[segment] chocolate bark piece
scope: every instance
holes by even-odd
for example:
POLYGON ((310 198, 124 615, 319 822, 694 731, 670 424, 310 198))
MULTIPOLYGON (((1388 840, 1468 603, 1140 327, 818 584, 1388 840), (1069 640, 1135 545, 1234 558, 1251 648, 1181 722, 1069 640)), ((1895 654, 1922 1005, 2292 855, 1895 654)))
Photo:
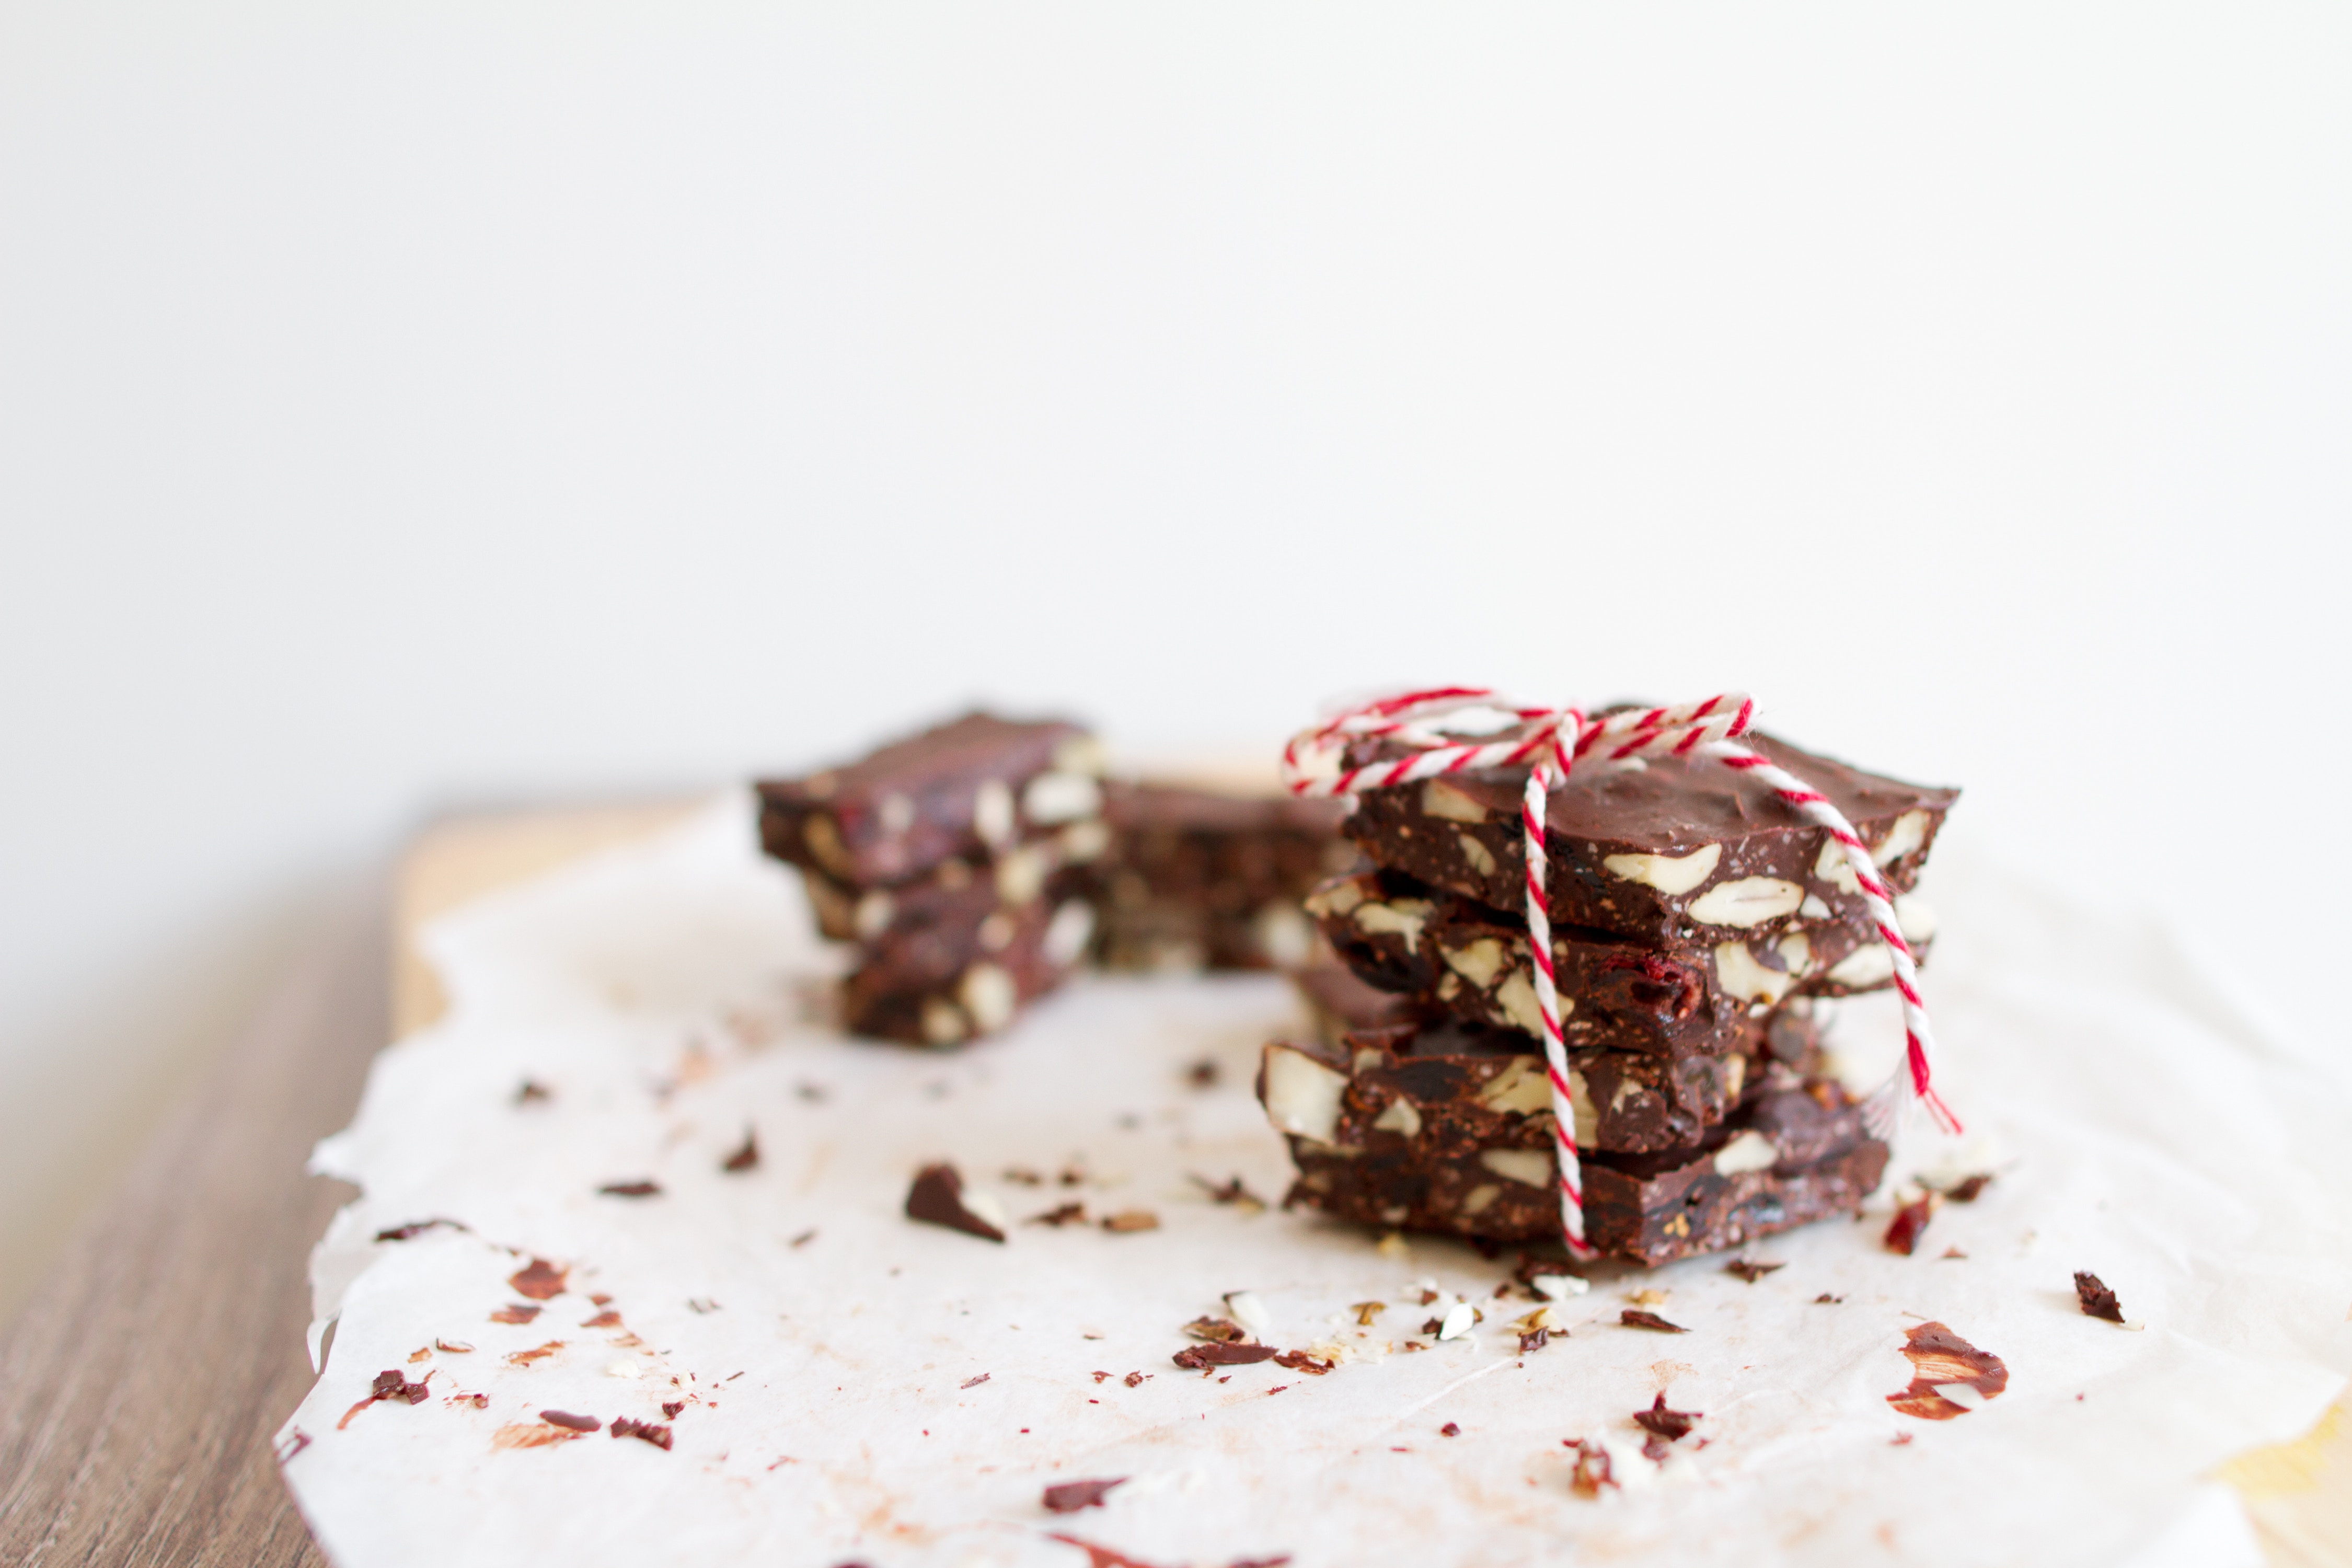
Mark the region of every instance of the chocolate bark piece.
POLYGON ((855 763, 800 778, 760 783, 761 842, 768 854, 859 889, 893 887, 919 879, 952 858, 976 858, 1012 846, 1030 832, 1097 817, 1100 812, 1100 748, 1086 731, 1066 721, 1018 722, 977 712, 883 747, 855 763))
MULTIPOLYGON (((1798 1225, 1849 1211, 1877 1184, 1888 1149, 1864 1131, 1859 1107, 1828 1079, 1768 1088, 1700 1144, 1655 1153, 1588 1153, 1583 1160, 1586 1236, 1601 1250, 1652 1266, 1696 1253, 1727 1250, 1798 1225)), ((1446 1139, 1336 1146, 1293 1136, 1293 1154, 1301 1174, 1286 1202, 1314 1206, 1339 1218, 1386 1227, 1432 1231, 1507 1244, 1549 1240, 1559 1233, 1555 1163, 1548 1140, 1475 1146, 1446 1139)))
POLYGON ((889 931, 865 948, 861 963, 841 983, 842 1023, 854 1034, 947 1048, 1001 1030, 1012 1022, 1020 1007, 1055 988, 1083 957, 1093 933, 1093 910, 1084 900, 1042 898, 1011 909, 996 909, 976 925, 949 922, 889 931))
POLYGON ((1338 828, 1348 809, 1342 802, 1231 793, 1176 784, 1112 781, 1105 785, 1105 818, 1113 846, 1107 860, 1101 960, 1110 967, 1146 970, 1260 969, 1298 964, 1311 951, 1311 934, 1298 905, 1306 894, 1321 879, 1358 863, 1360 857, 1338 828))
POLYGON ((972 930, 998 910, 1015 909, 1043 898, 1092 897, 1100 883, 1096 864, 1108 839, 1102 822, 1088 820, 1031 835, 991 858, 950 858, 917 880, 894 887, 860 889, 818 870, 803 869, 803 880, 822 934, 833 940, 877 942, 903 941, 912 932, 942 929, 972 930))
MULTIPOLYGON (((1852 869, 1826 832, 1779 800, 1758 776, 1709 760, 1659 757, 1638 770, 1576 773, 1548 797, 1547 891, 1553 923, 1608 931, 1654 944, 1710 945, 1737 937, 1771 938, 1832 916, 1866 931, 1872 928, 1852 869)), ((1484 770, 1362 793, 1345 829, 1373 862, 1500 910, 1524 901, 1525 858, 1520 819, 1526 771, 1484 770)), ((1902 784, 1759 734, 1748 743, 1827 796, 1862 835, 1895 892, 1909 892, 1958 791, 1902 784)), ((1349 748, 1350 766, 1402 756, 1395 742, 1380 740, 1349 748)))
MULTIPOLYGON (((1388 1155, 1404 1150, 1523 1170, 1531 1158, 1549 1159, 1551 1100, 1543 1058, 1517 1033, 1447 1021, 1348 1032, 1334 1045, 1276 1042, 1263 1053, 1258 1094, 1276 1129, 1316 1144, 1388 1155)), ((1673 1149, 1696 1143, 1777 1074, 1781 1082, 1818 1065, 1818 1049, 1809 1021, 1792 1016, 1750 1023, 1738 1048, 1718 1056, 1668 1058, 1632 1052, 1587 1050, 1570 1052, 1570 1080, 1579 1148, 1633 1152, 1673 1149)))
MULTIPOLYGON (((1793 996, 1843 995, 1891 984, 1893 964, 1884 944, 1834 918, 1801 921, 1776 937, 1735 937, 1711 945, 1653 947, 1603 931, 1555 926, 1552 947, 1564 1037, 1571 1047, 1629 1049, 1668 1055, 1718 1052, 1737 1039, 1748 1022, 1793 996)), ((1365 982, 1472 1021, 1542 1037, 1524 920, 1390 871, 1367 871, 1320 884, 1305 904, 1330 948, 1365 982)), ((1921 955, 1933 924, 1916 918, 1926 906, 1906 898, 1921 955)))

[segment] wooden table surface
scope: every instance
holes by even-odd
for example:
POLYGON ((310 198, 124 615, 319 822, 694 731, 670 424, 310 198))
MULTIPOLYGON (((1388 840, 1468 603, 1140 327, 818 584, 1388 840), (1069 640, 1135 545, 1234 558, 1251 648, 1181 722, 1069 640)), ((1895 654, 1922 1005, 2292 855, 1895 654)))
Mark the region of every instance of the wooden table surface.
MULTIPOLYGON (((420 837, 393 882, 327 928, 196 1091, 168 1120, 116 1194, 78 1233, 65 1257, 0 1338, 0 1563, 11 1568, 172 1568, 198 1564, 258 1568, 324 1563, 277 1474, 269 1439, 309 1387, 307 1252, 352 1189, 303 1173, 311 1144, 349 1121, 373 1054, 386 1041, 436 1018, 443 998, 409 941, 421 921, 470 899, 677 819, 677 805, 463 817, 420 837)), ((2233 1460, 2220 1475, 2242 1493, 2274 1568, 2352 1568, 2352 1420, 2340 1402, 2308 1436, 2233 1460)))

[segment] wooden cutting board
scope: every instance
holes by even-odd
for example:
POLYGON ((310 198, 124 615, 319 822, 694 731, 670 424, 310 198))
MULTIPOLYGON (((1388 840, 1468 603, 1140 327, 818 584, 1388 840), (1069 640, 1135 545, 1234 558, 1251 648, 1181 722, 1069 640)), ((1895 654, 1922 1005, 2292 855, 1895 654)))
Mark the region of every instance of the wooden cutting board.
MULTIPOLYGON (((0 1563, 28 1568, 324 1565, 277 1476, 269 1438, 312 1381, 302 1345, 309 1317, 307 1253, 350 1188, 303 1173, 310 1145, 352 1116, 373 1054, 385 1042, 438 1018, 446 1002, 413 942, 422 923, 470 900, 681 819, 691 805, 666 804, 455 817, 421 834, 392 877, 331 921, 193 1095, 170 1117, 137 1163, 0 1338, 0 1563)), ((2352 1400, 2345 1401, 2304 1438, 2241 1457, 2219 1474, 2243 1496, 2273 1568, 2352 1568, 2352 1400)))

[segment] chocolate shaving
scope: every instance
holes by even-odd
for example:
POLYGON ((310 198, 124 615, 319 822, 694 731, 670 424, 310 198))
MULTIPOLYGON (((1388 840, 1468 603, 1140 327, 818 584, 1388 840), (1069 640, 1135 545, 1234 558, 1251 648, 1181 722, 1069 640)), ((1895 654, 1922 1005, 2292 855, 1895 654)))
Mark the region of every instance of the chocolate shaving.
POLYGON ((1108 1232, 1123 1234, 1159 1229, 1160 1222, 1156 1215, 1149 1210, 1126 1210, 1106 1217, 1101 1221, 1102 1228, 1108 1232))
POLYGON ((638 1438, 666 1451, 672 1448, 672 1432, 669 1426, 640 1421, 626 1416, 615 1417, 609 1429, 614 1438, 629 1437, 638 1438))
POLYGON ((984 1373, 969 1379, 959 1386, 962 1389, 969 1389, 989 1382, 992 1374, 984 1373))
POLYGON ((646 1178, 624 1182, 606 1184, 598 1189, 599 1194, 627 1198, 640 1198, 659 1195, 663 1190, 657 1183, 646 1178))
POLYGON ((674 1420, 686 1407, 687 1401, 677 1401, 676 1402, 666 1402, 661 1405, 661 1408, 666 1417, 674 1420))
POLYGON ((399 1369, 388 1369, 378 1373, 373 1381, 369 1394, 351 1406, 338 1423, 337 1429, 342 1430, 358 1413, 374 1404, 389 1400, 404 1400, 413 1405, 423 1403, 428 1395, 427 1381, 410 1384, 399 1369))
POLYGON ((1666 1407, 1663 1392, 1655 1395, 1652 1408, 1633 1412, 1633 1418, 1642 1427, 1671 1444, 1687 1435, 1696 1422, 1703 1417, 1703 1413, 1675 1411, 1666 1407))
POLYGON ((1946 1191, 1944 1195, 1954 1202, 1972 1203, 1995 1178, 1990 1173, 1970 1174, 1946 1191))
POLYGON ((554 1409, 546 1409, 539 1413, 541 1420, 582 1433, 591 1433, 601 1429, 603 1424, 600 1419, 591 1415, 580 1415, 554 1409))
POLYGON ((449 1353, 472 1353, 476 1347, 467 1342, 452 1342, 436 1337, 435 1347, 439 1351, 449 1353))
POLYGON ((1423 1334, 1433 1335, 1443 1332, 1443 1321, 1433 1316, 1424 1321, 1419 1331, 1423 1334))
POLYGON ((2104 1285, 2095 1274, 2077 1270, 2073 1277, 2080 1310, 2085 1315, 2120 1324, 2126 1321, 2116 1294, 2104 1285))
POLYGON ((1150 1375, 1136 1371, 1130 1373, 1124 1377, 1123 1381, 1126 1386, 1132 1388, 1137 1387, 1150 1375))
POLYGON ((1912 1255, 1933 1213, 1937 1194, 1929 1192, 1898 1210, 1885 1237, 1885 1246, 1889 1251, 1906 1256, 1912 1255))
POLYGON ((504 1359, 510 1363, 527 1368, 539 1360, 546 1357, 563 1348, 564 1342, 555 1340, 529 1350, 510 1353, 504 1359))
POLYGON ((721 1163, 721 1171, 730 1173, 739 1173, 757 1169, 760 1163, 756 1128, 747 1127, 744 1143, 721 1163))
POLYGON ((1251 1364, 1271 1359, 1277 1354, 1276 1347, 1268 1345, 1213 1342, 1190 1346, 1174 1353, 1174 1364, 1188 1370, 1197 1370, 1216 1366, 1251 1364))
POLYGON ((1904 1391, 1885 1397, 1898 1412, 1926 1419, 1947 1420, 1966 1413, 1969 1407, 1944 1396, 1941 1388, 1964 1383, 1987 1400, 2005 1391, 2009 1372, 1999 1357, 1977 1349, 1938 1321, 1929 1321, 1908 1329, 1903 1353, 1912 1362, 1916 1378, 1904 1391))
POLYGON ((544 1259, 533 1258, 528 1265, 509 1278, 509 1286, 519 1294, 532 1300, 544 1301, 564 1291, 568 1269, 559 1268, 544 1259))
POLYGON ((1031 1216, 1025 1223, 1059 1227, 1072 1224, 1083 1224, 1087 1217, 1083 1202, 1072 1201, 1059 1205, 1054 1208, 1031 1216))
POLYGON ((591 1329, 619 1327, 623 1321, 622 1316, 617 1310, 606 1310, 582 1322, 581 1327, 591 1329))
POLYGON ((1202 1341, 1223 1342, 1243 1342, 1250 1337, 1239 1324, 1226 1319, 1204 1315, 1186 1324, 1183 1331, 1189 1337, 1202 1341))
POLYGON ((908 1218, 950 1228, 998 1243, 1005 1241, 1005 1234, 994 1225, 968 1209, 962 1202, 963 1183, 954 1165, 942 1163, 926 1166, 916 1175, 906 1201, 905 1211, 908 1218))
POLYGON ((416 1222, 412 1222, 379 1231, 374 1239, 380 1243, 405 1241, 436 1227, 447 1227, 462 1232, 470 1232, 470 1227, 458 1221, 444 1217, 436 1217, 416 1222))
POLYGON ((611 1294, 602 1293, 594 1293, 590 1295, 589 1299, 592 1304, 601 1309, 609 1306, 614 1299, 611 1294))
POLYGON ((1107 1494, 1126 1482, 1128 1477, 1079 1480, 1046 1487, 1043 1494, 1043 1505, 1049 1512, 1068 1513, 1092 1507, 1101 1507, 1107 1494))
POLYGON ((1784 1262, 1747 1259, 1737 1259, 1726 1265, 1725 1272, 1734 1275, 1751 1284, 1786 1266, 1784 1262))
POLYGON ((1652 1312, 1637 1309, 1621 1310, 1620 1321, 1622 1325, 1663 1332, 1682 1333, 1692 1331, 1682 1326, 1675 1324, 1652 1312))
POLYGON ((1324 1375, 1333 1370, 1335 1363, 1329 1360, 1302 1350, 1291 1350, 1280 1352, 1274 1359, 1277 1365, 1313 1375, 1324 1375))
POLYGON ((530 1322, 543 1310, 539 1306, 514 1302, 489 1314, 491 1321, 510 1324, 523 1324, 530 1322))

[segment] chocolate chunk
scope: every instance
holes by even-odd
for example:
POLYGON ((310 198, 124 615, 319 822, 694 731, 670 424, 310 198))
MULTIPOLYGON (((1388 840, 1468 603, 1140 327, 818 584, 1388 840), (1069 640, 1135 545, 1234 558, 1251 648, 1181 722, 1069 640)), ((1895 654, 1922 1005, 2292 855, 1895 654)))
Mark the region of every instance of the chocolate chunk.
POLYGON ((470 1227, 456 1220, 438 1217, 416 1222, 412 1222, 376 1232, 376 1242, 384 1243, 405 1241, 437 1227, 445 1227, 462 1232, 470 1232, 470 1227))
POLYGON ((509 1277, 509 1284, 518 1293, 532 1300, 544 1301, 564 1291, 569 1269, 559 1268, 544 1259, 533 1258, 527 1266, 509 1277))
POLYGON ((963 1181, 953 1165, 942 1163, 924 1167, 914 1179, 906 1202, 905 1212, 911 1219, 941 1226, 1002 1244, 1007 1237, 1000 1228, 966 1207, 962 1200, 963 1181))
POLYGON ((581 1433, 591 1433, 601 1429, 603 1423, 593 1415, 579 1415, 554 1409, 540 1411, 540 1419, 581 1433))
POLYGON ((1127 1477, 1066 1482, 1045 1488, 1042 1505, 1050 1512, 1069 1513, 1091 1507, 1101 1507, 1106 1494, 1126 1482, 1127 1477))
POLYGON ((1621 1325, 1664 1332, 1681 1333, 1692 1331, 1683 1326, 1673 1323, 1656 1314, 1642 1309, 1625 1309, 1620 1311, 1621 1325))
POLYGON ((668 1426, 622 1416, 614 1418, 608 1430, 614 1438, 633 1437, 640 1439, 666 1451, 672 1449, 672 1429, 668 1426))
POLYGON ((1999 1395, 2007 1387, 2008 1371, 1999 1357, 1977 1349, 1940 1322, 1931 1321, 1908 1329, 1903 1352, 1913 1364, 1915 1378, 1904 1391, 1885 1397, 1897 1411, 1925 1419, 1946 1420, 1966 1413, 1974 1405, 1999 1395), (1949 1396, 1949 1390, 1959 1385, 1972 1389, 1976 1397, 1965 1404, 1949 1396))
POLYGON ((1102 959, 1110 967, 1137 970, 1259 969, 1300 964, 1311 952, 1313 939, 1298 902, 1317 881, 1355 862, 1356 851, 1337 832, 1347 807, 1340 801, 1233 794, 1169 784, 1112 783, 1106 786, 1105 815, 1113 840, 1104 868, 1102 959))
POLYGON ((1690 1431, 1696 1423, 1703 1417, 1703 1413, 1675 1411, 1666 1407, 1663 1392, 1654 1396, 1653 1407, 1633 1412, 1633 1418, 1638 1425, 1669 1443, 1677 1441, 1690 1431))
POLYGON ((2084 1314, 2120 1324, 2126 1321, 2116 1294, 2104 1285, 2097 1276, 2089 1272, 2076 1271, 2074 1279, 2080 1309, 2084 1314))
POLYGON ((1173 1359, 1176 1365, 1190 1370, 1198 1370, 1214 1366, 1250 1364, 1274 1358, 1277 1353, 1276 1347, 1265 1344, 1209 1342, 1190 1346, 1176 1352, 1173 1359))
POLYGON ((1936 1194, 1924 1192, 1920 1197, 1899 1208, 1885 1237, 1885 1245, 1887 1250, 1906 1256, 1912 1255, 1933 1214, 1936 1194))
POLYGON ((722 1171, 730 1173, 738 1173, 757 1169, 760 1163, 756 1129, 747 1127, 743 1144, 723 1161, 721 1166, 722 1171))
POLYGON ((1785 1266, 1783 1262, 1746 1259, 1737 1259, 1726 1265, 1725 1272, 1738 1276, 1751 1284, 1785 1266))
POLYGON ((663 1190, 657 1183, 645 1178, 604 1184, 598 1189, 600 1194, 629 1198, 639 1198, 659 1195, 663 1190))
POLYGON ((1077 726, 1056 721, 1024 723, 976 712, 877 750, 853 764, 799 779, 760 784, 762 847, 772 856, 864 888, 893 886, 913 880, 951 858, 980 856, 1013 842, 1027 827, 1055 826, 1100 816, 1099 750, 1077 726))
MULTIPOLYGON (((1547 889, 1554 924, 1609 931, 1662 946, 1672 941, 1754 940, 1791 931, 1809 893, 1857 930, 1869 930, 1867 907, 1823 853, 1827 832, 1780 802, 1761 777, 1708 760, 1658 756, 1640 771, 1575 773, 1548 798, 1547 889)), ((1520 820, 1525 769, 1457 773, 1444 779, 1362 792, 1344 829, 1376 864, 1505 911, 1522 904, 1526 872, 1520 820)), ((1921 787, 1864 773, 1768 736, 1751 735, 1747 742, 1828 797, 1884 860, 1880 873, 1896 892, 1909 892, 1958 791, 1921 787)), ((1350 765, 1403 756, 1396 742, 1368 741, 1349 749, 1350 765)))

